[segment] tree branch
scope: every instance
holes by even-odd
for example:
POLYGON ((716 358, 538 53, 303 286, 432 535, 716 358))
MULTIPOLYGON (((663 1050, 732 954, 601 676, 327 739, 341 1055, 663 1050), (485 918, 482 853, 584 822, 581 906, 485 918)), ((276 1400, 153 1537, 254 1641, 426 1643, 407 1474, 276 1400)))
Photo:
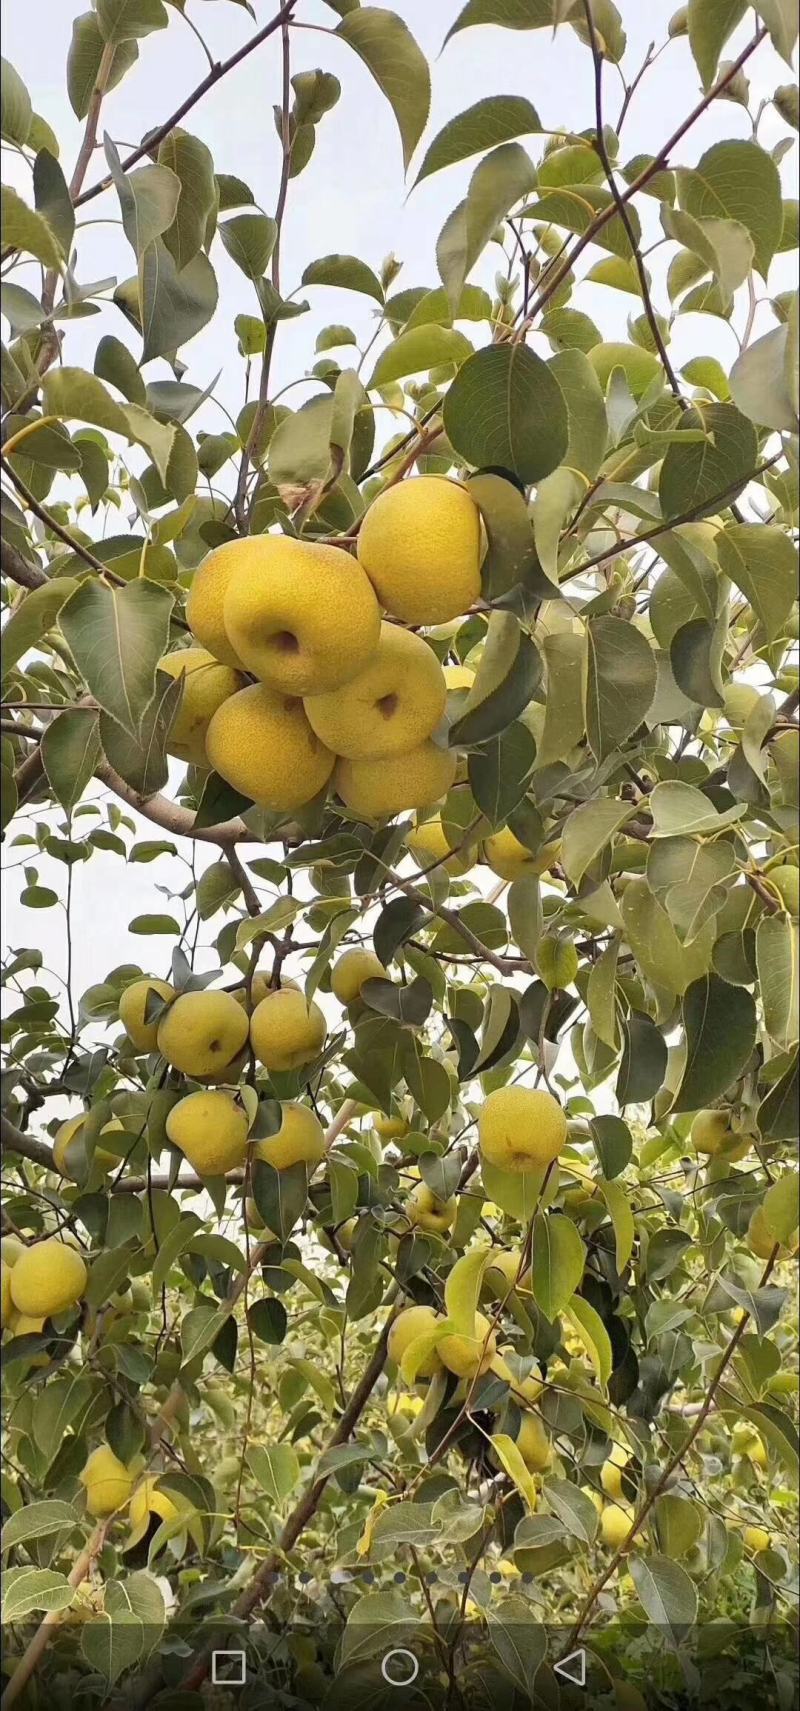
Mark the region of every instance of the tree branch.
POLYGON ((2 1113, 0 1117, 0 1138, 3 1148, 44 1167, 48 1169, 54 1169, 51 1148, 25 1135, 2 1113))
MULTIPOLYGON (((25 1651, 14 1669, 0 1702, 4 1711, 10 1711, 10 1707, 15 1704, 42 1656, 55 1629, 63 1619, 65 1612, 60 1609, 46 1612, 25 1651)), ((76 1589, 88 1576, 95 1560, 101 1552, 112 1517, 108 1517, 96 1526, 89 1540, 78 1556, 68 1576, 68 1584, 76 1589)))
POLYGON ((0 539, 0 569, 8 578, 27 590, 32 590, 45 585, 50 580, 41 568, 28 562, 11 542, 4 537, 0 539))
POLYGON ((90 566, 104 575, 111 581, 124 587, 124 579, 118 576, 99 560, 92 552, 76 539, 46 510, 4 457, 0 456, 0 467, 25 501, 26 508, 32 511, 45 526, 53 534, 90 566))
MULTIPOLYGON (((128 170, 146 156, 150 155, 206 93, 286 22, 290 20, 297 0, 288 0, 279 12, 239 49, 226 60, 216 64, 164 123, 155 130, 122 161, 123 171, 128 170)), ((81 206, 107 189, 113 182, 110 174, 75 197, 75 206, 81 206)))
POLYGON ((224 846, 242 841, 258 841, 242 820, 231 820, 212 827, 195 828, 195 814, 159 793, 146 797, 140 795, 120 777, 105 760, 97 767, 95 776, 132 809, 163 829, 175 835, 224 846))

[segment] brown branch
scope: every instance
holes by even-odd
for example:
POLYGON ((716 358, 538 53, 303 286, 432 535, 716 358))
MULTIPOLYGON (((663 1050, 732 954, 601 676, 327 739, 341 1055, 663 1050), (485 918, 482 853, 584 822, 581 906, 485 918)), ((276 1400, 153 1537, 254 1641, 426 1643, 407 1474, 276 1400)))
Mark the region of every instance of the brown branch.
POLYGON ((655 345, 672 393, 682 410, 689 408, 688 402, 683 396, 668 354, 651 298, 646 268, 639 249, 635 231, 622 195, 618 187, 606 145, 604 133, 602 88, 603 70, 603 56, 597 36, 591 0, 582 0, 588 29, 594 66, 595 111, 596 125, 596 148, 602 162, 608 187, 627 235, 637 273, 645 313, 655 345))
MULTIPOLYGON (((750 42, 701 100, 639 175, 621 196, 622 202, 627 203, 644 188, 664 167, 672 151, 715 99, 725 90, 751 55, 766 37, 766 26, 761 26, 750 42)), ((613 203, 595 217, 573 247, 566 253, 560 266, 551 274, 519 328, 517 338, 524 338, 535 317, 570 272, 574 263, 619 210, 613 203)))
POLYGON ((30 564, 7 538, 1 538, 0 543, 0 568, 3 574, 23 588, 33 590, 46 584, 49 579, 43 570, 38 565, 30 564))
POLYGON ((0 1137, 4 1151, 7 1149, 21 1157, 52 1170, 54 1168, 51 1149, 43 1144, 23 1134, 3 1113, 0 1117, 0 1137))
POLYGON ((0 466, 26 503, 26 508, 32 511, 51 533, 55 535, 72 551, 81 557, 89 565, 115 583, 124 586, 124 579, 116 575, 80 542, 71 535, 40 503, 4 457, 0 457, 0 466))
MULTIPOLYGON (((729 1341, 696 1419, 687 1437, 672 1456, 635 1516, 624 1540, 590 1590, 565 1641, 561 1655, 566 1656, 575 1646, 601 1592, 626 1555, 634 1539, 676 1470, 680 1465, 703 1428, 705 1421, 712 1409, 718 1388, 750 1320, 751 1314, 745 1309, 741 1320, 729 1341)), ((768 1280, 779 1252, 777 1244, 767 1262, 758 1287, 763 1287, 768 1280)))
POLYGON ((102 762, 96 770, 95 776, 132 809, 163 829, 173 834, 223 846, 242 841, 258 841, 242 820, 236 819, 205 828, 195 828, 195 814, 159 793, 145 797, 139 794, 121 778, 107 762, 102 762))
POLYGON ((253 917, 257 917, 261 912, 261 902, 244 865, 232 845, 225 849, 224 854, 234 876, 240 886, 248 913, 253 917))
MULTIPOLYGON (((240 1621, 250 1616, 266 1592, 272 1575, 279 1569, 316 1512, 324 1494, 330 1474, 317 1477, 292 1511, 281 1532, 276 1546, 263 1561, 252 1580, 232 1606, 231 1618, 240 1621)), ((328 1442, 323 1454, 349 1440, 364 1410, 385 1363, 388 1333, 393 1315, 389 1316, 363 1375, 328 1442)), ((183 1691, 198 1690, 207 1676, 211 1663, 213 1645, 208 1645, 201 1651, 181 1684, 183 1691)))
MULTIPOLYGON (((279 12, 239 49, 226 60, 216 64, 164 123, 148 135, 145 141, 132 151, 122 163, 123 171, 128 170, 146 156, 150 155, 206 93, 286 22, 290 20, 297 0, 288 0, 279 12)), ((76 197, 75 206, 81 206, 110 187, 113 181, 109 174, 76 197)))

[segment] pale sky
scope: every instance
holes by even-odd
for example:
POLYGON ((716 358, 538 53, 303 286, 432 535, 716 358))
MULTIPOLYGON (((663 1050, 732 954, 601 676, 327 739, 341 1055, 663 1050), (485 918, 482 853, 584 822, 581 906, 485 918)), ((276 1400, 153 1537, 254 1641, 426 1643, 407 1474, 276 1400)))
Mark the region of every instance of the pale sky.
MULTIPOLYGON (((293 292, 308 261, 335 250, 359 255, 377 270, 386 253, 393 250, 406 264, 394 288, 437 284, 434 244, 445 219, 463 193, 476 160, 458 165, 428 180, 406 201, 399 136, 388 105, 357 56, 326 33, 292 30, 292 70, 320 68, 336 73, 342 84, 341 102, 320 124, 311 164, 291 183, 283 245, 283 290, 293 292)), ((446 30, 461 9, 460 0, 401 0, 395 5, 432 63, 432 116, 415 165, 442 123, 488 94, 519 93, 531 99, 545 127, 583 129, 594 123, 591 56, 566 25, 555 34, 478 28, 459 34, 438 57, 446 30)), ((73 869, 75 992, 79 994, 119 962, 140 962, 149 972, 166 973, 172 939, 131 937, 126 923, 137 914, 170 908, 154 884, 182 886, 188 870, 174 860, 126 868, 118 857, 99 853, 73 869)), ((204 98, 184 122, 211 147, 217 169, 245 178, 266 213, 274 207, 280 152, 271 111, 280 87, 279 50, 275 37, 204 98)), ((4 8, 4 52, 28 84, 34 105, 60 136, 62 164, 69 178, 82 130, 66 98, 64 69, 73 19, 83 7, 65 0, 10 0, 4 8)), ((201 48, 178 13, 170 7, 170 27, 140 42, 140 61, 103 105, 103 122, 123 152, 167 116, 207 70, 201 48)), ((256 313, 253 290, 216 241, 211 254, 220 285, 220 305, 213 323, 181 352, 189 381, 203 388, 221 367, 218 395, 235 415, 241 404, 243 367, 231 327, 236 313, 256 313)), ((700 95, 699 79, 686 39, 671 42, 635 96, 623 132, 622 159, 657 149, 700 95)), ((312 313, 280 326, 273 377, 278 386, 311 368, 317 331, 330 322, 345 322, 362 338, 372 326, 370 301, 352 293, 309 287, 312 313)), ((19 905, 22 851, 6 843, 6 944, 39 944, 52 968, 64 970, 63 916, 59 910, 35 911, 19 905)), ((231 0, 189 1, 190 13, 217 58, 224 58, 271 16, 275 0, 256 0, 256 22, 231 0)), ((84 281, 133 272, 133 256, 119 228, 103 222, 79 234, 79 278, 84 281)), ((738 350, 732 330, 712 317, 683 316, 674 329, 671 353, 677 367, 699 352, 714 353, 729 368, 738 350)), ((674 5, 660 0, 621 0, 628 41, 624 65, 631 78, 651 41, 662 44, 674 5)), ((751 134, 746 110, 726 100, 715 104, 684 140, 678 161, 691 166, 714 140, 751 134)), ((101 317, 70 323, 64 359, 90 368, 100 332, 112 332, 138 352, 137 336, 111 307, 101 317)), ((634 298, 590 285, 573 299, 597 320, 606 338, 624 338, 634 298)), ((793 74, 766 43, 747 65, 753 108, 793 74)), ((299 18, 330 30, 337 18, 320 0, 300 0, 299 18)), ((791 133, 770 109, 762 120, 758 138, 767 148, 791 133)), ((113 191, 83 209, 84 220, 119 220, 113 191)), ((607 118, 616 119, 623 91, 616 69, 605 68, 607 118)), ((65 869, 46 858, 36 858, 40 881, 63 893, 65 869)), ((638 205, 650 243, 660 234, 657 202, 640 196, 638 205)), ((4 176, 28 194, 30 177, 4 149, 4 176)), ((218 432, 228 426, 222 413, 211 404, 193 423, 218 432)), ((472 277, 490 285, 500 251, 490 248, 472 277)), ((731 59, 752 33, 752 12, 723 51, 731 59)), ((794 258, 782 257, 775 266, 773 290, 791 283, 794 258)), ((796 195, 796 149, 782 167, 787 194, 796 195)), ((667 307, 659 287, 661 250, 651 258, 659 309, 667 307)), ((165 362, 150 363, 147 379, 168 378, 165 362)), ((35 288, 33 267, 13 276, 35 288)), ((380 413, 378 437, 390 432, 390 416, 380 413)), ((149 822, 141 821, 140 837, 161 836, 149 822)), ((542 140, 522 139, 536 161, 542 140)), ((288 401, 296 404, 316 388, 296 389, 288 401)), ((101 153, 86 182, 106 171, 101 153)), ((198 866, 217 854, 198 845, 198 866)), ((218 915, 203 934, 209 940, 223 922, 218 915)), ((758 332, 772 323, 767 310, 755 324, 758 332)), ((464 328, 472 338, 486 336, 475 325, 464 328)))

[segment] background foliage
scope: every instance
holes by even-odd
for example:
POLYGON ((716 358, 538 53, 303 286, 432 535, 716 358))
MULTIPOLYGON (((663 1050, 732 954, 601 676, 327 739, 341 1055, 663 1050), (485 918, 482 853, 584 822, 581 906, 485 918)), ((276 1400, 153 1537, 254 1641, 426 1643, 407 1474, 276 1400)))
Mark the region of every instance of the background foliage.
MULTIPOLYGON (((135 148, 114 142, 114 91, 156 41, 178 64, 182 23, 202 28, 204 7, 159 0, 98 0, 76 19, 64 78, 84 138, 74 166, 14 66, 2 61, 2 135, 12 163, 3 192, 3 796, 7 865, 23 867, 22 905, 57 917, 67 950, 61 979, 31 915, 31 944, 7 952, 3 1116, 6 1228, 25 1238, 67 1231, 91 1266, 83 1308, 5 1343, 9 1427, 2 1475, 13 1700, 35 1668, 51 1695, 80 1668, 98 1705, 136 1673, 191 1707, 208 1670, 207 1619, 263 1618, 249 1643, 269 1657, 274 1693, 316 1704, 335 1672, 320 1613, 346 1623, 331 1700, 373 1683, 376 1654, 420 1623, 452 1693, 527 1689, 602 1616, 619 1620, 644 1679, 652 1669, 645 1619, 676 1642, 668 1670, 692 1672, 678 1632, 721 1613, 759 1629, 782 1618, 793 1595, 797 1473, 790 1253, 797 1229, 797 719, 798 299, 781 270, 797 248, 797 201, 785 193, 798 122, 795 9, 780 0, 690 0, 640 67, 626 57, 625 17, 610 0, 469 0, 442 33, 502 26, 512 55, 522 31, 573 30, 594 70, 594 111, 563 109, 553 130, 530 99, 493 91, 430 134, 430 68, 400 13, 338 0, 318 9, 320 70, 295 72, 291 50, 307 6, 292 0, 254 32, 135 148), (409 821, 367 826, 326 800, 286 824, 165 754, 181 686, 156 675, 160 655, 184 636, 183 597, 209 547, 269 529, 352 547, 371 499, 418 471, 466 478, 489 537, 480 606, 432 641, 442 660, 478 667, 473 689, 449 697, 450 741, 468 760, 441 813, 451 847, 479 850, 506 825, 531 855, 527 872, 494 888, 488 867, 417 872, 404 847, 409 821), (120 1034, 117 1003, 139 968, 125 964, 82 993, 72 979, 73 936, 103 929, 73 906, 73 884, 98 852, 152 868, 152 906, 131 920, 146 971, 189 989, 288 973, 326 1005, 329 1043, 311 1072, 246 1078, 257 1132, 269 1133, 275 1097, 309 1096, 329 1128, 325 1168, 193 1183, 164 1130, 183 1081, 120 1034), (464 190, 438 237, 437 276, 410 287, 395 257, 311 253, 300 278, 284 276, 280 242, 329 111, 347 93, 325 63, 332 34, 361 60, 393 110, 409 186, 458 165, 464 190), (555 1453, 542 1479, 520 1466, 508 1383, 490 1373, 456 1398, 386 1364, 385 1327, 398 1302, 444 1303, 451 1314, 492 1311, 506 1354, 545 1383, 537 1404, 555 1453), (485 1092, 512 1080, 551 1087, 570 1116, 569 1149, 543 1181, 479 1169, 474 1126, 485 1092), (262 184, 219 169, 203 139, 202 95, 256 49, 276 102, 273 152, 262 184), (77 1474, 101 1442, 155 1472, 178 1511, 137 1542, 123 1516, 94 1525, 77 1474), (674 133, 629 159, 624 120, 655 58, 688 34, 695 72, 675 88, 674 133), (242 274, 242 312, 221 329, 225 373, 242 376, 235 418, 192 366, 192 341, 214 318, 223 253, 242 274), (372 945, 391 975, 346 1011, 329 998, 331 962, 353 944, 372 945), (618 1549, 599 1537, 595 1503, 611 1442, 623 1444, 629 1527, 618 1549), (122 223, 130 276, 91 279, 83 259, 86 217, 122 223), (481 1240, 533 1261, 531 1288, 499 1303, 481 1274, 481 1240), (746 1144, 736 1159, 699 1156, 689 1138, 696 1109, 718 1103, 746 1144), (768 148, 749 98, 750 61, 786 62, 770 106, 781 140, 768 148), (404 1208, 416 1174, 458 1214, 444 1235, 410 1228, 404 1208), (60 1120, 88 1110, 76 1183, 57 1175, 50 1150, 60 1120), (290 320, 303 316, 304 371, 276 391, 272 356, 290 320), (628 306, 627 340, 610 340, 585 308, 587 284, 628 306), (691 127, 724 100, 732 135, 697 154, 691 127), (112 1179, 94 1159, 100 1129, 114 1117, 123 1127, 112 1179), (669 351, 682 316, 692 319, 695 354, 677 370, 669 351), (359 332, 324 320, 328 289, 352 306, 359 332), (242 1205, 247 1185, 277 1241, 259 1244, 242 1205), (732 364, 705 350, 710 325, 726 327, 732 364), (379 1136, 374 1113, 402 1116, 405 1133, 379 1136), (768 1239, 757 1255, 746 1238, 759 1207, 768 1239), (488 1434, 512 1446, 492 1462, 488 1434)), ((363 168, 399 184, 400 157, 363 168)), ((778 1704, 791 1692, 776 1660, 778 1704)))

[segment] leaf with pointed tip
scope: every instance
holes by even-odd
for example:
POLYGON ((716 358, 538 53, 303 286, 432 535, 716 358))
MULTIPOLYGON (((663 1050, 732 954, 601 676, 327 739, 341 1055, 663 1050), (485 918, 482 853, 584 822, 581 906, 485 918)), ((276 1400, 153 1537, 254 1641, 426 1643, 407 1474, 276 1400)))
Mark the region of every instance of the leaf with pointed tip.
POLYGON ((451 746, 481 744, 505 731, 510 723, 527 707, 541 677, 541 658, 530 637, 511 613, 494 611, 490 618, 485 646, 475 679, 458 718, 451 727, 449 737, 451 746))
POLYGON ((798 569, 798 553, 789 536, 777 527, 761 524, 731 524, 717 536, 720 569, 733 581, 753 607, 769 642, 781 634, 796 597, 798 569))
POLYGON ((555 28, 558 23, 564 21, 576 10, 579 0, 468 0, 466 4, 445 37, 445 44, 457 33, 466 28, 483 24, 488 24, 515 30, 529 30, 548 27, 555 28))
POLYGON ((568 415, 563 393, 549 365, 524 345, 503 344, 481 349, 464 363, 448 391, 442 412, 447 436, 459 456, 476 469, 506 469, 526 485, 543 478, 562 461, 568 442, 568 415))
POLYGON ((103 140, 108 167, 119 198, 124 232, 138 260, 150 244, 169 228, 175 218, 181 187, 178 178, 165 166, 147 165, 127 174, 123 171, 118 151, 107 132, 103 140))
POLYGON ((588 648, 587 731, 590 747, 597 760, 603 761, 630 736, 643 721, 655 694, 657 671, 654 653, 645 637, 628 621, 611 616, 590 619, 587 625, 588 648))
POLYGON ((184 679, 169 677, 164 673, 157 673, 155 694, 144 710, 137 731, 132 734, 107 713, 101 712, 99 722, 100 743, 109 763, 132 788, 145 798, 165 786, 168 778, 167 740, 182 697, 184 679))
POLYGON ((710 437, 702 443, 681 444, 680 439, 668 447, 659 476, 659 498, 665 518, 677 517, 688 511, 699 517, 717 511, 722 500, 729 504, 742 490, 752 475, 758 460, 758 440, 753 424, 732 404, 697 402, 682 416, 680 429, 703 428, 710 437))
POLYGON ((217 305, 218 291, 214 269, 202 250, 180 272, 163 239, 157 239, 144 251, 140 262, 138 286, 139 315, 144 343, 141 361, 146 362, 157 356, 171 355, 207 325, 217 305))
POLYGON ((68 814, 75 807, 94 772, 100 755, 100 744, 97 715, 87 710, 60 713, 47 727, 41 744, 41 756, 47 776, 56 799, 68 814))
POLYGON ((504 218, 515 205, 531 192, 536 182, 535 168, 525 150, 518 143, 508 142, 496 148, 479 163, 471 178, 466 198, 453 210, 442 229, 437 245, 437 266, 448 295, 451 310, 455 313, 467 276, 504 218))
POLYGON ((795 398, 792 394, 790 374, 787 370, 787 359, 790 354, 790 328, 788 324, 774 328, 747 346, 736 359, 730 374, 731 397, 739 410, 751 421, 759 425, 796 433, 798 429, 798 412, 795 398))
POLYGON ((146 579, 139 579, 120 589, 112 590, 93 580, 85 580, 63 608, 60 621, 64 636, 88 687, 102 709, 108 713, 134 738, 139 731, 144 713, 156 692, 156 667, 166 651, 174 594, 146 579))
POLYGON ((404 164, 407 168, 427 122, 430 106, 430 75, 427 61, 405 23, 393 12, 379 8, 362 6, 348 13, 334 31, 336 36, 350 45, 363 61, 392 107, 401 137, 404 164))
POLYGON ((708 89, 714 81, 722 49, 746 11, 747 0, 689 0, 687 11, 687 25, 690 45, 704 88, 708 89))
POLYGON ((697 218, 726 218, 743 223, 753 239, 757 270, 766 278, 770 263, 781 239, 783 216, 780 178, 777 166, 769 154, 754 141, 726 140, 715 144, 705 152, 694 169, 679 169, 677 177, 680 206, 697 218))
POLYGON ((484 98, 449 121, 430 144, 416 178, 414 187, 430 175, 486 149, 493 148, 523 135, 537 133, 541 130, 541 123, 534 107, 525 97, 514 95, 498 95, 484 98))
POLYGON ((540 1211, 534 1217, 531 1265, 531 1285, 536 1305, 551 1323, 575 1293, 582 1279, 586 1255, 585 1246, 575 1226, 568 1217, 557 1213, 544 1213, 540 1211))
POLYGON ((754 999, 747 990, 732 987, 713 972, 692 983, 685 994, 682 1007, 687 1050, 686 1063, 681 1085, 673 1105, 673 1112, 693 1111, 709 1105, 728 1091, 747 1066, 756 1041, 756 1012, 754 999))

